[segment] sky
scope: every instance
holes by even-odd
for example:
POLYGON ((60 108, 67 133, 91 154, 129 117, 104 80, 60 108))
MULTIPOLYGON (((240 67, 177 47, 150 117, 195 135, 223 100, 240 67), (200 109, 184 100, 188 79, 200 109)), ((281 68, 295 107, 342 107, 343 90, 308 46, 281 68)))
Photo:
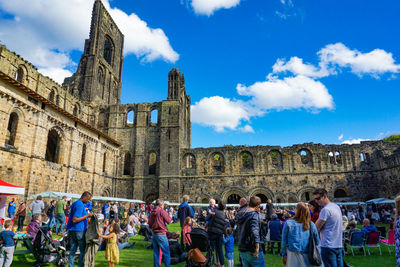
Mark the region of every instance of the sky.
MULTIPOLYGON (((157 102, 167 98, 167 72, 175 66, 185 74, 187 92, 191 97, 192 147, 207 147, 229 145, 277 145, 286 146, 310 142, 327 144, 355 143, 365 140, 375 140, 400 132, 400 18, 400 2, 389 0, 376 1, 368 0, 188 0, 103 0, 104 4, 125 36, 121 103, 157 102)), ((86 38, 88 38, 93 0, 0 0, 0 42, 34 64, 39 71, 59 82, 76 71, 86 38)))

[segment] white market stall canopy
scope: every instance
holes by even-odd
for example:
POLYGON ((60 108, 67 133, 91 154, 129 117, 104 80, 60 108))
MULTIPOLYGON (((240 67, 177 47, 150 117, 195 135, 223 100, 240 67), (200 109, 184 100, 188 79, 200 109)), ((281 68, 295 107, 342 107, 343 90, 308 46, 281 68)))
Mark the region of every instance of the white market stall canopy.
POLYGON ((372 199, 365 202, 368 204, 373 204, 371 203, 380 204, 395 204, 395 202, 396 201, 385 198, 375 198, 377 199, 372 199))
MULTIPOLYGON (((28 197, 28 200, 32 200, 36 199, 39 195, 43 197, 43 198, 60 199, 64 196, 65 196, 69 199, 78 199, 82 196, 80 194, 76 194, 59 192, 42 192, 28 197)), ((97 196, 93 196, 91 201, 103 201, 120 202, 141 203, 146 203, 140 200, 129 199, 121 198, 109 197, 97 196)))
POLYGON ((25 189, 24 187, 17 186, 7 183, 2 180, 0 180, 0 195, 24 195, 25 189))

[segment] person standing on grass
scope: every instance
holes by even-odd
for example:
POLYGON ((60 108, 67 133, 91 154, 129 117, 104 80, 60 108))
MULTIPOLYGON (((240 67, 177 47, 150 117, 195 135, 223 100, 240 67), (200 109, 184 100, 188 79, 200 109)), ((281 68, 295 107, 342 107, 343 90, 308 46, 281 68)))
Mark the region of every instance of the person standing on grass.
POLYGON ((167 214, 164 209, 164 201, 161 199, 156 199, 156 206, 150 214, 149 219, 149 225, 152 230, 153 234, 152 239, 153 246, 153 250, 154 256, 153 254, 154 267, 161 267, 161 261, 163 258, 164 264, 165 262, 165 267, 170 267, 170 253, 168 240, 167 235, 168 230, 166 224, 171 224, 171 218, 167 214), (164 257, 160 256, 160 249, 164 257))
POLYGON ((65 219, 66 201, 67 197, 63 195, 62 199, 57 202, 56 207, 56 234, 64 233, 65 219))
POLYGON ((37 196, 36 200, 32 202, 29 206, 30 210, 31 210, 32 216, 36 214, 42 214, 43 211, 45 207, 44 202, 42 200, 42 196, 38 195, 40 196, 37 196))
POLYGON ((9 218, 11 218, 13 220, 15 216, 16 204, 16 199, 14 198, 11 199, 13 200, 9 202, 8 207, 8 214, 9 218))
POLYGON ((0 237, 3 242, 3 244, 0 250, 0 266, 3 267, 10 267, 13 260, 13 256, 15 249, 14 241, 13 238, 15 234, 12 230, 13 228, 13 224, 11 220, 6 220, 4 224, 4 230, 0 233, 0 237))
POLYGON ((87 212, 85 208, 85 204, 91 200, 92 196, 90 192, 85 191, 81 196, 81 198, 73 203, 70 210, 70 215, 67 226, 67 229, 71 246, 69 257, 69 267, 74 267, 74 260, 76 252, 79 246, 80 253, 78 263, 78 267, 83 267, 84 253, 86 245, 85 238, 85 233, 87 229, 88 223, 87 218, 92 216, 93 214, 87 212))
POLYGON ((25 221, 26 213, 26 205, 24 201, 22 200, 20 200, 18 209, 16 215, 18 218, 18 224, 17 231, 23 231, 24 219, 25 221))
POLYGON ((328 198, 326 189, 321 188, 314 191, 314 198, 318 204, 324 207, 321 211, 318 219, 316 222, 316 226, 321 235, 321 257, 325 267, 342 267, 343 265, 342 249, 343 245, 342 241, 343 231, 342 226, 343 224, 342 219, 342 215, 340 207, 336 204, 331 202, 328 198))
POLYGON ((115 223, 110 226, 108 235, 103 235, 99 233, 99 237, 101 237, 105 239, 107 239, 106 251, 105 252, 105 257, 108 262, 108 266, 110 267, 114 267, 114 264, 118 264, 119 262, 119 251, 117 243, 118 243, 118 236, 120 229, 119 224, 115 223))
POLYGON ((190 199, 188 195, 184 195, 182 199, 183 201, 180 205, 178 210, 178 214, 177 215, 179 219, 181 228, 182 229, 181 234, 181 245, 183 248, 184 244, 184 236, 183 231, 184 223, 187 217, 189 217, 193 218, 194 214, 192 207, 188 204, 188 203, 190 199))
POLYGON ((244 267, 264 267, 265 265, 264 255, 262 250, 260 250, 260 227, 259 212, 261 200, 258 196, 251 197, 249 202, 248 211, 244 215, 239 221, 241 225, 239 236, 240 238, 238 247, 241 260, 244 267))
POLYGON ((50 206, 49 206, 47 211, 46 214, 47 215, 49 220, 48 222, 48 226, 51 231, 52 228, 55 224, 55 208, 56 202, 55 200, 51 200, 50 202, 50 206))

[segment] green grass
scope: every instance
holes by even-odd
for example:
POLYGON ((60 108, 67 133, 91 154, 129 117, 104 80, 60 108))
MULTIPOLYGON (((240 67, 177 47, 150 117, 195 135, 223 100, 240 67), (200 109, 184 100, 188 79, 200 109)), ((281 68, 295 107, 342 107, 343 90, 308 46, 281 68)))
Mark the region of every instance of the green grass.
MULTIPOLYGON (((151 243, 143 241, 143 236, 136 236, 131 239, 137 242, 133 249, 125 249, 120 252, 120 262, 118 266, 122 266, 148 267, 153 266, 153 251, 145 248, 145 246, 151 243)), ((370 267, 368 266, 383 267, 396 266, 394 252, 394 248, 391 257, 388 253, 387 248, 382 246, 382 256, 379 255, 379 252, 376 248, 370 249, 372 256, 366 256, 361 255, 353 256, 345 256, 345 261, 350 264, 356 267, 363 266, 370 267)), ((28 266, 34 262, 33 256, 14 256, 13 267, 28 266)), ((278 255, 266 254, 265 257, 266 266, 277 267, 282 267, 281 259, 278 255)), ((106 267, 108 265, 105 259, 105 251, 101 251, 96 254, 95 267, 106 267)), ((173 224, 168 227, 170 231, 175 232, 180 231, 179 224, 173 224)), ((235 252, 235 263, 238 263, 238 254, 236 249, 235 252)), ((183 267, 184 263, 174 266, 183 267)))

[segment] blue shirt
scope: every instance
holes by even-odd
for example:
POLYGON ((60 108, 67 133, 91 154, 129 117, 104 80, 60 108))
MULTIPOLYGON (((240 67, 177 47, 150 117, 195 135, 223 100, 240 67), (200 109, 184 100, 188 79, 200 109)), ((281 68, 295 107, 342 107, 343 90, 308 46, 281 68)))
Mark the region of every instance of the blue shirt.
POLYGON ((88 201, 85 205, 85 208, 87 208, 87 210, 92 211, 92 205, 90 200, 89 203, 88 201))
POLYGON ((277 220, 271 220, 268 225, 269 226, 270 236, 270 240, 273 241, 281 241, 282 226, 279 219, 275 219, 277 220))
POLYGON ((367 234, 367 235, 372 232, 376 232, 378 231, 376 227, 373 225, 367 225, 367 226, 362 228, 361 230, 367 234))
POLYGON ((103 212, 104 210, 104 214, 109 214, 110 210, 109 209, 108 210, 109 206, 107 203, 104 205, 103 212))
POLYGON ((70 214, 67 226, 67 230, 70 231, 83 231, 87 229, 87 225, 88 223, 87 218, 82 221, 77 223, 73 223, 73 217, 75 217, 79 218, 84 216, 87 215, 87 211, 86 211, 84 203, 80 200, 77 200, 71 205, 70 214))
POLYGON ((234 238, 232 234, 231 234, 227 237, 223 237, 223 241, 225 245, 225 251, 226 253, 233 252, 234 252, 234 238))
POLYGON ((16 205, 15 201, 13 204, 11 204, 12 202, 13 201, 9 202, 8 211, 10 213, 15 213, 16 205))
POLYGON ((6 247, 12 247, 14 246, 14 242, 13 238, 15 234, 14 233, 14 232, 7 230, 5 230, 0 233, 0 236, 3 241, 3 245, 6 247))
MULTIPOLYGON (((286 220, 286 222, 282 232, 281 251, 281 257, 287 256, 286 248, 287 246, 289 251, 297 253, 308 253, 308 248, 310 237, 309 230, 304 230, 303 225, 292 219, 286 220)), ((316 244, 318 246, 320 242, 318 232, 314 224, 311 221, 311 226, 316 244)))

